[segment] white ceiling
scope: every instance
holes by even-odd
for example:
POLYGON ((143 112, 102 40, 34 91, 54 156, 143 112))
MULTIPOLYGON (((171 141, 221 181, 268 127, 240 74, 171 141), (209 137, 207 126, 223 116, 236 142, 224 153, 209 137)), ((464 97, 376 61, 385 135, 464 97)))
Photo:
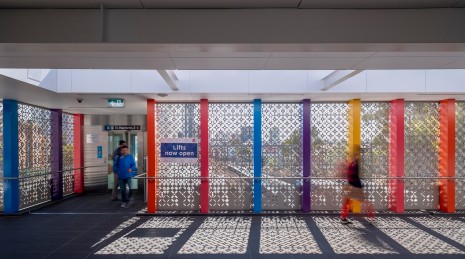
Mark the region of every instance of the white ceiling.
MULTIPOLYGON (((88 114, 146 114, 146 101, 147 97, 142 95, 128 94, 124 95, 114 94, 106 94, 102 95, 98 94, 60 94, 26 83, 1 75, 0 76, 0 99, 14 99, 26 103, 52 109, 62 109, 66 112, 88 114), (123 98, 126 100, 126 104, 125 108, 107 108, 107 98, 123 98), (80 97, 83 101, 79 104, 76 99, 80 97)), ((149 96, 148 97, 153 98, 153 96, 149 96)))
MULTIPOLYGON (((185 91, 174 92, 166 90, 167 96, 161 97, 156 93, 164 93, 152 85, 152 93, 113 93, 117 90, 106 93, 58 93, 8 77, 0 75, 0 99, 13 99, 43 107, 61 109, 67 112, 89 114, 146 114, 146 100, 153 98, 160 102, 198 102, 202 97, 214 102, 251 102, 258 97, 264 102, 298 102, 307 98, 313 101, 345 101, 356 98, 368 101, 387 101, 399 98, 418 101, 424 100, 435 101, 451 98, 458 100, 465 101, 465 91, 457 82, 453 88, 445 77, 434 77, 435 70, 430 72, 434 74, 422 75, 422 71, 402 71, 395 73, 391 80, 385 80, 382 74, 390 71, 373 71, 368 76, 362 73, 353 78, 346 81, 328 91, 321 91, 321 86, 309 91, 305 85, 294 91, 298 82, 307 80, 293 77, 287 79, 295 79, 276 84, 270 83, 261 87, 256 87, 254 92, 245 90, 241 91, 231 90, 231 87, 241 88, 242 84, 241 78, 236 76, 219 76, 223 79, 207 80, 217 76, 218 71, 200 71, 194 73, 204 77, 204 82, 208 82, 211 87, 204 83, 198 84, 199 89, 192 89, 191 83, 187 83, 185 91), (107 98, 125 98, 125 108, 107 108, 107 98), (404 82, 406 78, 417 77, 418 80, 407 80, 409 83, 404 82), (364 85, 366 80, 373 81, 371 85, 364 85), (77 102, 77 98, 83 99, 81 103, 77 102), (424 87, 428 87, 431 91, 425 91, 424 87), (377 90, 371 86, 380 86, 377 90), (390 92, 386 92, 386 88, 390 87, 390 92), (423 82, 428 78, 435 79, 423 82), (297 82, 295 85, 289 81, 297 82), (215 88, 228 88, 223 90, 215 88), (282 87, 287 84, 286 89, 282 87), (445 91, 446 87, 449 91, 445 91)), ((321 71, 318 78, 323 78, 328 71, 321 71)), ((271 72, 255 71, 250 73, 275 73, 271 72)), ((279 81, 279 76, 269 79, 274 81, 279 81)), ((203 80, 192 78, 197 83, 203 80)), ((247 79, 253 81, 253 77, 247 79)), ((258 82, 249 82, 254 84, 258 82)))
POLYGON ((349 0, 252 0, 0 0, 0 8, 100 8, 101 3, 107 8, 125 8, 129 9, 136 8, 316 8, 320 9, 327 8, 347 9, 362 8, 450 8, 465 7, 465 0, 349 0))

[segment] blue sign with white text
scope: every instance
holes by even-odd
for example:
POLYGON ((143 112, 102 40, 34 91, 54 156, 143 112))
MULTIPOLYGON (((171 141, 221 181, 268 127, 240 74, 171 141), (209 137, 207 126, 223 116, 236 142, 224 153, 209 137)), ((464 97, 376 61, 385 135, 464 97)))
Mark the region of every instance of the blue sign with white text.
POLYGON ((160 156, 163 158, 197 158, 197 143, 161 143, 161 152, 160 156))
POLYGON ((103 153, 102 150, 102 146, 98 146, 97 149, 97 158, 101 159, 103 157, 102 154, 103 153))

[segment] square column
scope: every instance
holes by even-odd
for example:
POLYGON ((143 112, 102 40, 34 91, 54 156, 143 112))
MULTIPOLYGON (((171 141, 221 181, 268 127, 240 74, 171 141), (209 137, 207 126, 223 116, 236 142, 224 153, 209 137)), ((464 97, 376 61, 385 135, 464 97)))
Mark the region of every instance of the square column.
POLYGON ((154 177, 151 179, 149 178, 147 182, 147 213, 156 213, 157 197, 156 195, 157 191, 157 179, 153 179, 157 176, 157 159, 158 159, 156 151, 156 134, 156 114, 155 107, 156 103, 154 99, 149 99, 151 100, 147 100, 147 177, 154 177))
POLYGON ((254 138, 253 146, 254 176, 256 178, 253 182, 253 191, 254 195, 253 196, 254 204, 253 209, 255 213, 260 213, 262 210, 262 185, 261 187, 262 181, 261 179, 262 175, 262 139, 261 124, 262 118, 261 99, 254 99, 254 128, 253 132, 254 138))
POLYGON ((51 168, 52 172, 51 187, 51 200, 59 200, 63 198, 63 160, 62 121, 62 110, 56 109, 52 109, 51 112, 51 168))
POLYGON ((209 157, 209 144, 208 111, 208 99, 201 99, 200 104, 200 158, 200 171, 201 176, 200 193, 200 209, 201 213, 208 213, 209 211, 209 157))
POLYGON ((19 211, 19 176, 18 137, 18 102, 15 100, 4 99, 3 102, 3 143, 4 147, 3 151, 4 167, 3 177, 9 179, 4 180, 4 214, 11 214, 19 211))
POLYGON ((439 110, 440 122, 439 157, 439 177, 451 177, 448 179, 439 179, 439 207, 440 211, 450 213, 455 212, 455 180, 451 178, 455 176, 455 145, 456 135, 455 99, 449 99, 440 101, 440 106, 439 110))
POLYGON ((84 115, 80 114, 74 114, 74 168, 80 168, 74 170, 74 193, 79 194, 84 193, 84 171, 82 168, 84 164, 83 161, 83 151, 82 128, 84 119, 84 115))
POLYGON ((354 99, 349 101, 348 126, 349 124, 348 137, 348 153, 349 159, 353 155, 360 157, 361 132, 361 120, 360 116, 361 112, 361 103, 360 99, 354 99), (358 147, 358 149, 355 148, 358 147))
MULTIPOLYGON (((311 103, 310 99, 304 99, 302 103, 303 108, 302 114, 303 118, 302 119, 302 167, 303 169, 302 176, 307 178, 311 176, 311 103)), ((303 179, 302 194, 302 212, 310 212, 311 208, 311 179, 303 179)))
POLYGON ((391 211, 402 213, 404 212, 404 179, 402 179, 404 176, 404 108, 405 104, 403 99, 397 99, 390 102, 391 106, 390 109, 390 147, 389 151, 390 165, 390 177, 396 178, 390 180, 389 187, 389 206, 391 211))

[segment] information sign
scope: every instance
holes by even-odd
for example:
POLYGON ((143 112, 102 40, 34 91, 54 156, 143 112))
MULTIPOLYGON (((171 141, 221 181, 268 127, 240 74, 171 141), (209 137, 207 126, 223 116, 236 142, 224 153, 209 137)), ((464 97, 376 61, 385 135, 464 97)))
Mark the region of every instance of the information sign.
POLYGON ((198 162, 198 144, 196 138, 166 138, 160 140, 160 162, 190 163, 194 163, 198 162))

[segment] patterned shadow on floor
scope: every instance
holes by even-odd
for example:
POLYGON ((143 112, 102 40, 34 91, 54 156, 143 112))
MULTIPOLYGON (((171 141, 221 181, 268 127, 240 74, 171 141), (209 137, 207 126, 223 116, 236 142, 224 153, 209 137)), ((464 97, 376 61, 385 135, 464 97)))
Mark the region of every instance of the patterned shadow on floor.
POLYGON ((116 240, 95 253, 98 255, 139 254, 164 254, 165 252, 189 226, 194 221, 190 218, 186 217, 178 217, 174 218, 152 218, 143 224, 126 234, 116 240))
POLYGON ((178 254, 246 254, 251 224, 251 217, 212 217, 206 219, 179 251, 178 254))
POLYGON ((336 254, 398 254, 398 252, 378 236, 373 234, 372 232, 365 228, 361 222, 357 220, 353 220, 351 224, 344 225, 339 222, 339 218, 335 217, 313 217, 313 219, 326 239, 329 243, 336 254))
POLYGON ((294 217, 262 217, 261 221, 260 238, 260 248, 259 250, 260 254, 320 254, 322 253, 316 241, 312 235, 306 223, 302 218, 294 217))

